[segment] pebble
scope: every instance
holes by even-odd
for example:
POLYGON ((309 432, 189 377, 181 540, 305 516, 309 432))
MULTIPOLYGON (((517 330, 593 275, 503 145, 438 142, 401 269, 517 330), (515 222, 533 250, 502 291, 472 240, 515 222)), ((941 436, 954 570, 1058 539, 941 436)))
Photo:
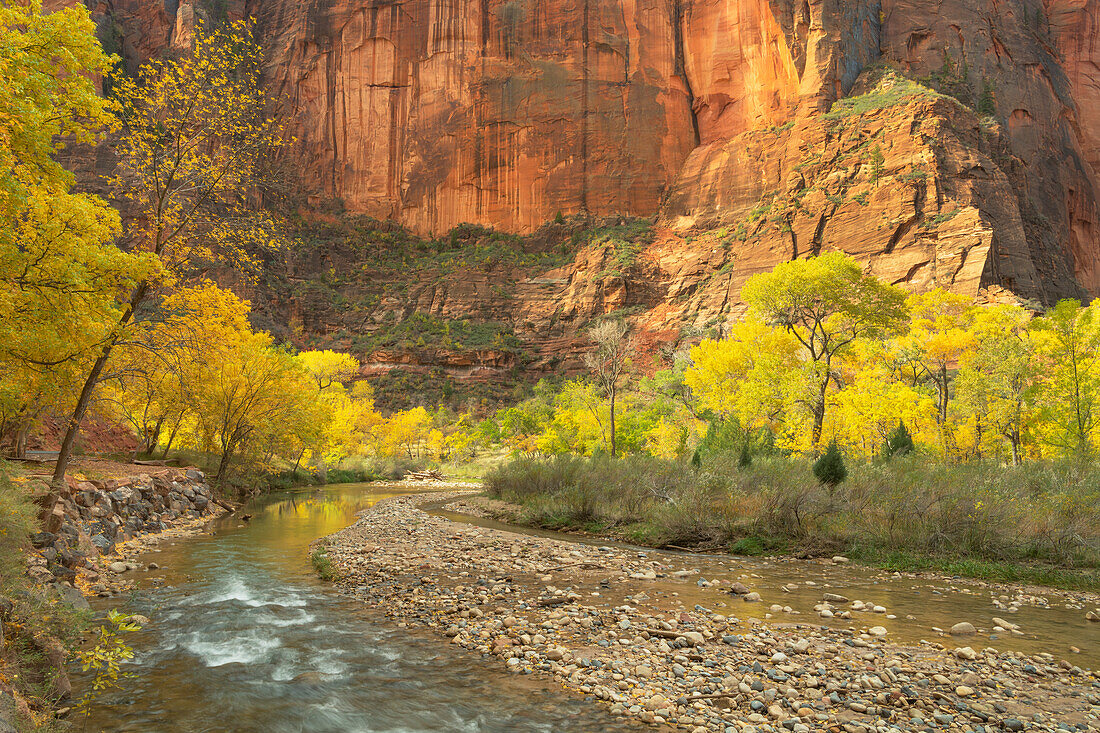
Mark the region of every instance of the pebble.
MULTIPOLYGON (((987 733, 1028 727, 1052 731, 1100 710, 1084 694, 1097 679, 1057 659, 965 647, 948 650, 933 642, 905 646, 886 642, 887 628, 876 625, 864 631, 807 624, 738 621, 695 599, 690 607, 649 578, 670 578, 682 582, 699 572, 679 565, 676 557, 621 548, 601 548, 459 524, 421 512, 415 505, 444 498, 437 493, 389 498, 366 510, 356 524, 322 541, 334 563, 341 569, 341 589, 409 627, 426 627, 517 672, 551 675, 567 687, 602 701, 615 714, 698 733, 800 733, 947 729, 987 733)), ((758 601, 761 595, 744 584, 714 580, 689 584, 693 594, 698 588, 758 601)), ((827 619, 852 612, 827 605, 849 602, 841 593, 832 593, 817 612, 827 619)), ((864 612, 886 612, 882 607, 863 603, 864 612)))

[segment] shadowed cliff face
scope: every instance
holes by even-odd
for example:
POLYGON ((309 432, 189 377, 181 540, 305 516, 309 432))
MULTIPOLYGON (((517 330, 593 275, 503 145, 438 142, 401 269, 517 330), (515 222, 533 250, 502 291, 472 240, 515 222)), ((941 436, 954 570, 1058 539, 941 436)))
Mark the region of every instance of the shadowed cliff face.
MULTIPOLYGON (((844 248, 893 281, 919 289, 939 285, 970 293, 995 285, 1041 301, 1100 291, 1096 165, 1100 164, 1100 84, 1093 73, 1099 58, 1100 0, 361 0, 228 0, 209 6, 190 0, 101 0, 96 10, 121 33, 120 45, 131 64, 188 42, 196 17, 253 15, 268 51, 267 84, 284 102, 297 141, 291 153, 306 201, 318 205, 338 198, 349 211, 394 219, 421 234, 439 233, 466 221, 524 234, 561 214, 659 216, 670 231, 682 233, 676 247, 652 245, 655 261, 674 251, 683 262, 717 261, 735 283, 780 261, 825 249, 844 248), (942 92, 880 99, 883 68, 942 92), (742 232, 723 246, 723 257, 699 249, 689 231, 718 227, 742 232), (837 115, 833 103, 860 99, 849 113, 837 115)), ((689 288, 703 293, 717 273, 703 270, 689 288)))

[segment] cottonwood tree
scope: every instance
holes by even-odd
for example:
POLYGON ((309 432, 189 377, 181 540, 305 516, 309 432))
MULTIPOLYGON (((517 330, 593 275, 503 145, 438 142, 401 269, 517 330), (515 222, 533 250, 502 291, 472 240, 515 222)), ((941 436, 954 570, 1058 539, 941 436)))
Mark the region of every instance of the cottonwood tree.
POLYGON ((834 362, 848 350, 857 339, 881 337, 898 331, 904 323, 906 312, 904 291, 864 272, 858 262, 842 252, 831 252, 819 256, 780 264, 772 272, 754 275, 745 284, 740 295, 755 314, 771 325, 786 329, 803 345, 812 368, 813 391, 808 404, 812 415, 811 448, 816 449, 820 441, 830 387, 836 378, 834 362))
POLYGON ((981 310, 976 316, 974 327, 978 344, 962 364, 957 380, 958 401, 967 409, 975 423, 975 449, 980 455, 983 433, 988 428, 1009 444, 1012 465, 1018 465, 1024 457, 1025 437, 1038 418, 1036 400, 1046 367, 1041 359, 1043 337, 1042 328, 1036 328, 1030 313, 1017 305, 1002 305, 981 310))
POLYGON ((767 325, 757 317, 751 316, 731 326, 726 337, 719 340, 705 339, 690 351, 691 364, 683 377, 702 410, 724 420, 733 418, 747 428, 769 428, 778 434, 788 427, 789 409, 803 379, 805 370, 799 354, 800 344, 788 331, 767 325))
POLYGON ((617 456, 616 429, 616 403, 622 380, 628 369, 633 346, 629 333, 629 327, 625 322, 607 320, 590 329, 588 335, 595 347, 584 356, 584 362, 601 392, 609 403, 608 452, 613 457, 617 456))
POLYGON ((1083 309, 1078 300, 1062 300, 1033 324, 1047 335, 1042 348, 1048 366, 1038 398, 1043 425, 1042 438, 1045 443, 1063 452, 1080 457, 1087 457, 1093 452, 1100 414, 1100 304, 1095 303, 1083 309))
POLYGON ((953 443, 949 408, 957 364, 976 347, 976 336, 972 328, 977 309, 972 298, 938 288, 927 293, 911 295, 908 300, 910 312, 910 326, 907 334, 898 339, 896 365, 910 377, 913 385, 930 384, 935 392, 935 418, 940 434, 940 442, 945 458, 951 454, 953 443))
POLYGON ((177 285, 221 262, 247 273, 255 264, 248 252, 275 244, 278 235, 272 222, 258 207, 255 198, 264 181, 265 161, 283 142, 282 129, 270 113, 271 103, 260 83, 262 53, 245 23, 238 22, 196 35, 192 51, 181 58, 156 59, 140 68, 138 78, 113 78, 112 92, 118 101, 121 132, 115 147, 119 158, 118 171, 111 181, 120 205, 129 214, 126 241, 131 250, 150 254, 160 267, 159 275, 140 278, 120 307, 112 332, 104 341, 85 378, 63 438, 54 474, 54 482, 63 480, 76 436, 113 349, 142 307, 159 287, 177 285))
POLYGON ((112 244, 119 227, 119 216, 102 198, 73 191, 74 176, 55 159, 62 143, 95 143, 113 122, 110 103, 98 95, 92 78, 107 71, 111 64, 94 35, 94 25, 82 6, 44 13, 38 0, 0 4, 0 437, 13 440, 17 454, 22 456, 27 432, 44 410, 66 408, 100 346, 111 339, 122 310, 118 295, 152 274, 154 263, 148 258, 125 253, 112 244))

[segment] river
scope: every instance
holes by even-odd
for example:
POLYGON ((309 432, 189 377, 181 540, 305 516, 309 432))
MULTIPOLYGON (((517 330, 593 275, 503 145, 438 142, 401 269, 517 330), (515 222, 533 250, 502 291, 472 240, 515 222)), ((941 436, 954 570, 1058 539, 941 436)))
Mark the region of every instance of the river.
MULTIPOLYGON (((150 617, 153 623, 130 638, 136 654, 123 689, 103 696, 94 707, 86 728, 91 731, 268 731, 272 732, 443 731, 623 731, 652 729, 611 715, 604 706, 563 691, 550 681, 498 671, 497 664, 443 642, 439 637, 399 627, 317 579, 309 560, 309 543, 353 523, 355 513, 386 497, 409 492, 398 487, 356 484, 279 493, 260 499, 245 509, 254 519, 221 518, 202 536, 166 541, 143 559, 162 567, 141 576, 133 597, 97 603, 97 611, 116 606, 150 617)), ((659 579, 645 586, 650 595, 680 609, 702 608, 743 619, 821 623, 812 610, 825 588, 886 607, 890 613, 865 615, 889 629, 891 640, 912 643, 931 637, 943 642, 1066 655, 1071 644, 1082 648, 1073 661, 1092 668, 1100 659, 1100 629, 1084 620, 1084 611, 1067 599, 1052 598, 1050 603, 1025 603, 1009 616, 1010 597, 975 583, 903 577, 863 568, 796 561, 677 554, 668 563, 698 569, 689 580, 659 579), (1027 633, 950 639, 933 631, 963 619, 988 628, 994 615, 1008 616, 1027 633), (764 594, 765 604, 746 604, 700 582, 702 578, 744 581, 764 594), (775 601, 802 611, 792 617, 769 607, 775 601)), ((436 509, 431 511, 459 521, 512 530, 491 520, 476 520, 436 509)), ((519 530, 564 538, 556 533, 519 530)))
MULTIPOLYGON (((163 544, 143 559, 162 567, 143 576, 132 598, 97 604, 97 611, 118 605, 153 619, 147 628, 128 637, 136 653, 123 689, 105 695, 93 706, 87 731, 199 732, 261 731, 270 733, 400 731, 651 731, 651 727, 614 717, 597 703, 564 692, 548 681, 496 671, 475 654, 443 644, 438 638, 399 628, 318 580, 309 561, 309 542, 352 523, 356 512, 398 491, 362 485, 343 485, 270 495, 245 508, 254 518, 245 524, 235 517, 218 519, 207 534, 163 544)), ((78 673, 73 680, 79 693, 82 684, 78 673)))

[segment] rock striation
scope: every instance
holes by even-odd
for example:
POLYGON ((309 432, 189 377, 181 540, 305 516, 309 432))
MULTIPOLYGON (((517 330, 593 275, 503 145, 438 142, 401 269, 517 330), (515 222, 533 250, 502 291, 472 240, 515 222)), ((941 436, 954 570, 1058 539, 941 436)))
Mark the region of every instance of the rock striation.
POLYGON ((1100 0, 482 0, 382 2, 378 0, 177 0, 98 0, 101 29, 130 64, 186 46, 199 20, 250 16, 267 51, 266 83, 281 105, 297 142, 288 153, 305 209, 342 209, 396 221, 422 235, 438 235, 466 221, 527 234, 559 215, 659 217, 678 237, 655 240, 650 254, 657 263, 677 258, 694 274, 678 288, 704 292, 720 269, 734 287, 721 296, 737 307, 737 283, 759 269, 822 249, 845 249, 893 281, 915 289, 940 285, 971 294, 992 286, 1044 302, 1100 292, 1096 165, 1100 162, 1100 85, 1094 78, 1100 0), (695 234, 722 228, 750 230, 713 258, 695 234), (882 89, 883 78, 897 77, 928 92, 901 96, 882 89))

